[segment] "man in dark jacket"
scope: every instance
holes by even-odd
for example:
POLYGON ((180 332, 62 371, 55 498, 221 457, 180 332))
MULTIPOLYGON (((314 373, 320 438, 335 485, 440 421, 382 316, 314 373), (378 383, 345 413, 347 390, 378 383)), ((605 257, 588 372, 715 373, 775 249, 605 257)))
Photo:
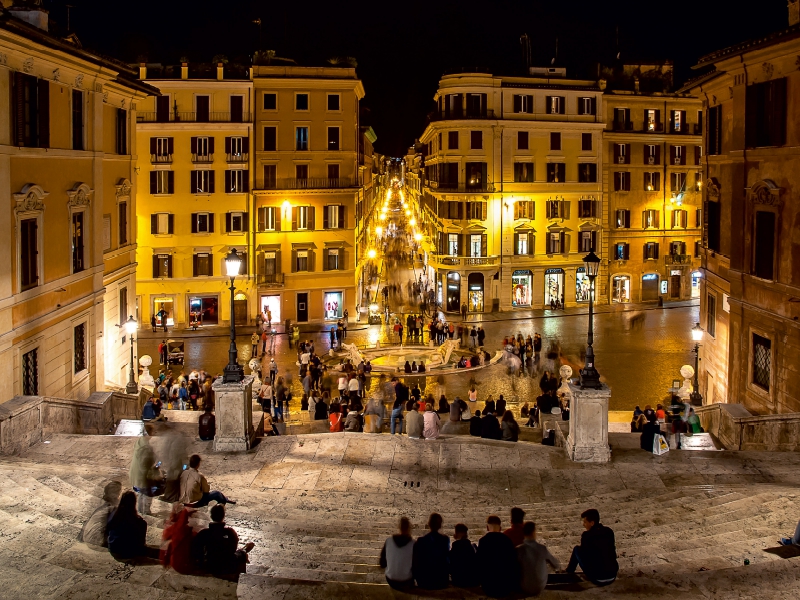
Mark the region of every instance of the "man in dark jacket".
POLYGON ((481 438, 500 440, 502 436, 500 425, 498 420, 494 414, 490 412, 486 412, 481 420, 481 438))
POLYGON ((500 517, 492 515, 487 518, 487 534, 482 537, 478 543, 477 560, 479 567, 479 577, 484 593, 493 598, 501 598, 509 595, 517 589, 519 581, 519 567, 515 548, 510 538, 502 533, 500 517))
POLYGON ((474 415, 470 418, 470 436, 480 437, 482 432, 482 423, 481 414, 480 410, 476 410, 474 415))
POLYGON ((449 537, 439 533, 443 522, 441 515, 434 513, 430 515, 428 523, 429 533, 417 539, 413 547, 412 570, 417 586, 424 589, 443 589, 449 586, 449 562, 448 557, 450 549, 450 541, 449 537))
POLYGON ((224 520, 226 507, 222 504, 217 504, 209 511, 212 521, 207 528, 199 532, 192 541, 192 551, 194 559, 205 571, 218 575, 226 575, 246 572, 247 554, 255 545, 251 542, 245 545, 243 549, 238 549, 239 537, 232 528, 226 526, 224 520))
POLYGON ((214 439, 216 431, 215 418, 214 414, 212 414, 212 406, 208 406, 204 408, 204 414, 200 416, 198 421, 199 435, 200 439, 204 441, 209 441, 214 439))
POLYGON ((613 530, 600 524, 599 512, 595 509, 589 509, 582 513, 581 517, 585 531, 581 537, 581 544, 573 548, 572 554, 566 570, 567 573, 574 573, 579 565, 587 579, 596 585, 608 585, 615 580, 619 569, 615 545, 615 538, 613 530))
POLYGON ((472 587, 478 585, 478 570, 477 566, 475 545, 468 538, 468 529, 465 524, 460 523, 455 526, 454 540, 449 554, 450 570, 453 585, 459 587, 472 587))

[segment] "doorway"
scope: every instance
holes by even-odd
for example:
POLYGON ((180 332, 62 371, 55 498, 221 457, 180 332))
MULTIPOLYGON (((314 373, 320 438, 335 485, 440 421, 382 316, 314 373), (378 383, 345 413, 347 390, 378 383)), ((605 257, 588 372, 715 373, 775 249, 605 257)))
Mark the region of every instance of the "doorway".
POLYGON ((681 290, 681 274, 672 274, 670 277, 670 299, 679 299, 681 290))
POLYGON ((159 327, 174 327, 174 318, 173 299, 170 297, 160 297, 153 300, 153 310, 156 317, 156 326, 159 327))
POLYGON ((468 294, 469 300, 468 307, 470 312, 483 312, 484 308, 484 276, 480 273, 471 273, 468 277, 468 294))
POLYGON ((613 276, 613 292, 612 301, 614 302, 625 303, 630 302, 630 277, 626 276, 613 276))
POLYGON ((219 322, 219 315, 218 296, 209 296, 201 297, 190 297, 189 304, 190 322, 195 322, 199 325, 217 325, 219 322))
POLYGON ((247 299, 246 295, 242 293, 237 293, 234 299, 234 311, 235 325, 241 325, 243 326, 248 324, 248 312, 247 299))
POLYGON ((459 312, 461 303, 460 294, 460 289, 461 285, 460 278, 460 274, 456 272, 449 272, 447 275, 447 299, 446 310, 449 312, 459 312))
POLYGON ((297 322, 308 322, 308 293, 297 293, 297 322))
POLYGON ((659 293, 659 275, 656 273, 649 273, 642 276, 642 294, 641 301, 644 302, 658 301, 659 293))
POLYGON ((700 298, 700 282, 702 275, 701 271, 696 271, 691 273, 691 298, 700 298))

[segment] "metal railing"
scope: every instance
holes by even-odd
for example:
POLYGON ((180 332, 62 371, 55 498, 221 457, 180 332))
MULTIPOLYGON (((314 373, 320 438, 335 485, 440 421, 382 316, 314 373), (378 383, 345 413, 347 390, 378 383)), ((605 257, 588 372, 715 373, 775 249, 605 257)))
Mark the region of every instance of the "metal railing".
POLYGON ((169 122, 217 122, 244 123, 252 121, 250 112, 234 113, 229 111, 221 112, 173 111, 168 114, 159 113, 154 112, 137 112, 137 122, 142 123, 169 122))
POLYGON ((446 255, 441 255, 431 254, 431 262, 438 263, 439 265, 460 267, 481 266, 492 266, 498 264, 499 256, 473 257, 462 257, 446 255))
POLYGON ((226 154, 226 161, 229 163, 244 163, 248 162, 249 158, 249 153, 243 152, 244 153, 232 154, 230 153, 226 154))
POLYGON ((464 184, 429 181, 428 184, 432 189, 436 189, 440 191, 449 191, 463 193, 489 193, 494 192, 494 186, 492 183, 478 184, 479 185, 471 184, 472 185, 464 184))
POLYGON ((612 121, 612 131, 633 131, 633 123, 630 121, 612 121))
POLYGON ((173 162, 173 154, 151 154, 151 163, 156 164, 169 164, 173 162))
POLYGON ((205 155, 192 154, 192 163, 213 163, 213 153, 209 153, 205 155))
POLYGON ((274 274, 269 274, 259 273, 256 278, 258 285, 269 286, 284 286, 284 274, 280 273, 274 274))
POLYGON ((264 185, 265 189, 320 189, 343 188, 357 187, 355 180, 348 178, 279 178, 266 183, 272 185, 264 185))
POLYGON ((687 254, 666 254, 664 257, 666 265, 678 265, 691 264, 692 260, 692 256, 687 254))
POLYGON ((493 110, 463 110, 445 111, 435 111, 429 114, 430 121, 453 120, 467 120, 474 119, 478 120, 487 119, 494 119, 495 115, 493 110))

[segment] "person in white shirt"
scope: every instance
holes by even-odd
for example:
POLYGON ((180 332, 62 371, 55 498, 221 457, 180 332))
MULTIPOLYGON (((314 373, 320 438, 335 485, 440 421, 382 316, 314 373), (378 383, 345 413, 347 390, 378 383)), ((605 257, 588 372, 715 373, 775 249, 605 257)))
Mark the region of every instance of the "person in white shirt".
POLYGON ((523 592, 528 595, 537 596, 544 590, 548 580, 548 563, 552 566, 554 570, 559 571, 561 567, 560 563, 549 551, 546 546, 536 541, 536 524, 530 521, 524 524, 523 528, 524 542, 516 548, 518 560, 521 567, 521 577, 520 586, 523 592))
POLYGON ((359 397, 359 382, 357 377, 352 377, 348 383, 348 388, 350 399, 355 399, 359 397))
POLYGON ((407 591, 414 586, 412 570, 413 549, 414 545, 411 533, 411 523, 407 517, 401 517, 399 525, 400 533, 390 537, 386 540, 380 555, 380 566, 385 569, 385 577, 390 587, 403 591, 407 591))
POLYGON ((344 399, 344 395, 348 389, 348 380, 346 375, 343 372, 338 379, 338 389, 339 393, 340 401, 344 399))

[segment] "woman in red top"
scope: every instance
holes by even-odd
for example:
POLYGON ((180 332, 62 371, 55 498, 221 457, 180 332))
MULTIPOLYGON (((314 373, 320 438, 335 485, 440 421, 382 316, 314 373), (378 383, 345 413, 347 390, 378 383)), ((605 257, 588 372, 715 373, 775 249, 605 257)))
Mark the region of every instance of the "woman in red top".
POLYGON ((340 432, 344 431, 344 424, 342 418, 341 413, 337 412, 332 412, 329 417, 331 425, 330 428, 330 432, 340 432))

